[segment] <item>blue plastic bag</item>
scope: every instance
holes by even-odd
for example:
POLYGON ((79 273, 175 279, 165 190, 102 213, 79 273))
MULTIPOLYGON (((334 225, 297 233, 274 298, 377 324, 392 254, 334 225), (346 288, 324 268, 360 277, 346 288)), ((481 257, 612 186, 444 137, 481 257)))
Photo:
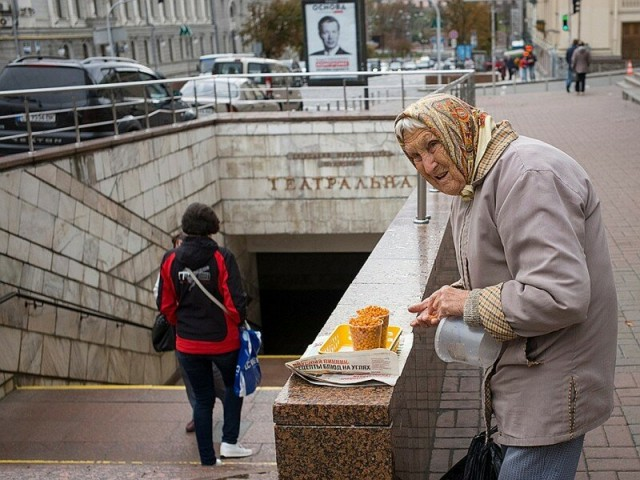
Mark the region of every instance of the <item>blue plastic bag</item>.
POLYGON ((253 393, 259 385, 261 381, 261 370, 257 355, 261 345, 261 332, 251 329, 246 325, 240 329, 240 339, 241 343, 235 375, 234 388, 235 394, 239 397, 244 397, 253 393))

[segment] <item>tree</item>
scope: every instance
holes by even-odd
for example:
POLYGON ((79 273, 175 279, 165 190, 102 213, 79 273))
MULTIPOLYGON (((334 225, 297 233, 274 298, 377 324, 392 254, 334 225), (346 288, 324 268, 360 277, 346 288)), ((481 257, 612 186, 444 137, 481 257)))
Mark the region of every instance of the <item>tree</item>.
POLYGON ((466 2, 463 0, 450 0, 444 9, 443 16, 446 20, 448 28, 458 32, 458 44, 469 44, 471 40, 471 34, 475 31, 477 35, 479 49, 490 51, 491 47, 491 25, 490 4, 487 2, 466 2))
POLYGON ((410 54, 414 42, 419 42, 426 38, 428 33, 425 27, 430 22, 431 12, 426 12, 412 3, 405 3, 399 0, 387 3, 373 2, 367 3, 368 31, 372 38, 378 45, 378 50, 382 53, 400 57, 410 54))
POLYGON ((271 58, 280 58, 288 48, 295 50, 302 59, 304 36, 301 2, 297 0, 274 0, 268 4, 255 0, 248 5, 248 19, 243 25, 240 31, 245 46, 254 43, 260 43, 265 56, 271 58))

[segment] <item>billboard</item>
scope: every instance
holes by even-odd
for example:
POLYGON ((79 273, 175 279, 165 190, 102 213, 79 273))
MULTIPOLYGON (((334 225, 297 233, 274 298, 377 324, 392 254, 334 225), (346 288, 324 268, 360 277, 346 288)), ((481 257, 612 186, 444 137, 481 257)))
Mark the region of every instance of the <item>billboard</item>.
POLYGON ((366 70, 366 57, 364 33, 364 0, 331 1, 303 0, 303 17, 305 32, 305 45, 307 72, 312 73, 343 73, 345 74, 328 77, 310 75, 309 79, 310 85, 328 85, 342 84, 345 79, 350 85, 361 85, 367 81, 352 73, 366 70))

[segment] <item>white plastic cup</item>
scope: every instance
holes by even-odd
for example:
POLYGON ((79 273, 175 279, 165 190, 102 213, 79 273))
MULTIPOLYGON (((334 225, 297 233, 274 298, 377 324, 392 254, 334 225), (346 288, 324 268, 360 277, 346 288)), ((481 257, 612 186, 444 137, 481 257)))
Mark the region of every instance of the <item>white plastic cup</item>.
POLYGON ((493 364, 498 357, 502 345, 497 341, 481 327, 469 326, 459 317, 448 317, 440 320, 435 336, 434 345, 438 357, 445 362, 460 362, 479 367, 487 368, 493 364))

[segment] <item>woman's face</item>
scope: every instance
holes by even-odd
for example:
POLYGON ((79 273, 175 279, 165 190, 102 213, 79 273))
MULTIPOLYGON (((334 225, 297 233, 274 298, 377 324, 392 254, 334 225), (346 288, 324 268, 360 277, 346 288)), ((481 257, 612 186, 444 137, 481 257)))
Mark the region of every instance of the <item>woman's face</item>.
POLYGON ((405 134, 404 139, 404 150, 420 174, 435 188, 441 192, 450 195, 460 195, 466 183, 463 175, 449 156, 442 144, 428 129, 417 129, 405 134))

